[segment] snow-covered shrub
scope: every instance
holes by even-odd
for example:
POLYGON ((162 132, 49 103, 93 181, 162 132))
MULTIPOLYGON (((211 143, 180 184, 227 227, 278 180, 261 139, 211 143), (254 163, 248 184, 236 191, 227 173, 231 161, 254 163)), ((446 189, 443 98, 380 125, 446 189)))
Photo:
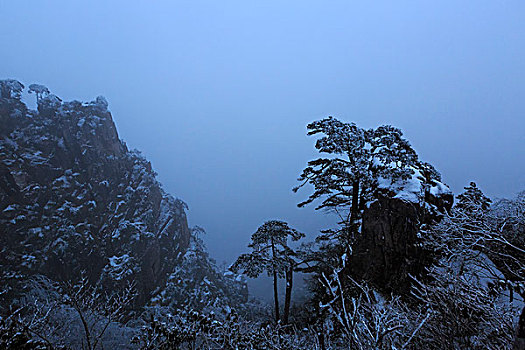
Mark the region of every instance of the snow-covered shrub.
POLYGON ((447 263, 439 268, 434 267, 429 276, 433 279, 431 283, 421 283, 414 287, 414 295, 432 316, 416 336, 416 342, 420 348, 431 349, 510 349, 514 333, 513 319, 517 310, 502 302, 498 296, 491 293, 487 287, 482 286, 476 277, 464 271, 458 275, 458 270, 447 263))
POLYGON ((425 245, 441 257, 431 269, 427 281, 419 283, 414 292, 415 297, 434 311, 434 315, 428 326, 422 330, 420 342, 426 346, 437 344, 435 348, 442 346, 452 346, 475 349, 506 349, 512 346, 519 313, 524 306, 525 252, 523 248, 524 233, 523 216, 525 206, 521 205, 520 199, 498 201, 496 205, 491 205, 491 200, 484 196, 475 183, 471 183, 458 198, 458 203, 444 219, 425 233, 425 245))
POLYGON ((123 319, 129 316, 129 310, 134 293, 131 286, 122 293, 109 293, 89 284, 86 278, 72 284, 58 284, 44 277, 36 276, 27 283, 24 297, 19 301, 16 315, 16 319, 22 330, 34 341, 44 343, 47 347, 56 349, 65 348, 91 349, 112 348, 124 349, 132 347, 130 342, 135 330, 122 324, 123 319))
POLYGON ((344 348, 346 343, 349 349, 405 349, 411 347, 415 336, 430 317, 429 312, 415 313, 411 310, 398 297, 392 296, 388 300, 363 283, 359 283, 347 276, 349 281, 345 283, 341 282, 342 276, 335 270, 330 276, 323 275, 323 282, 328 298, 326 303, 321 304, 321 308, 328 310, 324 330, 327 337, 331 337, 333 342, 344 348))
POLYGON ((300 332, 290 326, 274 325, 258 322, 248 321, 237 314, 234 310, 230 310, 225 318, 220 318, 212 313, 205 314, 192 310, 181 310, 176 314, 170 314, 158 309, 152 310, 141 329, 141 334, 134 339, 135 343, 139 345, 140 349, 160 349, 164 350, 173 349, 226 349, 230 350, 239 349, 269 349, 273 350, 316 349, 315 338, 310 330, 300 332))

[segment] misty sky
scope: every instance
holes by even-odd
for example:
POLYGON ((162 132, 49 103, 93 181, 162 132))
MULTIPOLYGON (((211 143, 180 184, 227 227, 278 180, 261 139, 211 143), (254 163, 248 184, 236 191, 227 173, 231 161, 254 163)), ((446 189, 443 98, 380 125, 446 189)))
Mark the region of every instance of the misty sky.
POLYGON ((267 219, 282 219, 310 235, 329 224, 329 219, 311 209, 299 209, 295 206, 310 193, 306 190, 294 195, 291 190, 306 162, 316 156, 313 139, 306 137, 306 123, 331 115, 367 128, 389 123, 401 128, 423 160, 433 163, 456 194, 473 179, 491 197, 511 196, 525 188, 525 1, 374 1, 318 1, 16 1, 0 0, 0 78, 16 78, 26 84, 41 83, 65 100, 91 100, 101 94, 107 98, 121 137, 132 148, 139 148, 151 162, 166 190, 188 203, 190 224, 202 226, 208 233, 206 239, 213 258, 230 263, 245 247, 252 232, 267 219))

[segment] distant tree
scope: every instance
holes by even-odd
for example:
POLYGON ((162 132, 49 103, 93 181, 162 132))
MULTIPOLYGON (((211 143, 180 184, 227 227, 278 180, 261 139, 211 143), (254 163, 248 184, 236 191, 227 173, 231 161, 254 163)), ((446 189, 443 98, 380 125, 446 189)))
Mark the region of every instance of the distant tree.
POLYGON ((39 104, 42 99, 49 95, 50 92, 47 87, 44 86, 39 84, 32 84, 28 86, 30 87, 29 88, 28 92, 31 93, 35 93, 35 94, 37 98, 37 104, 39 104))
POLYGON ((275 312, 276 322, 280 320, 278 293, 278 278, 286 277, 285 304, 283 322, 287 324, 289 312, 293 279, 293 273, 296 262, 294 258, 296 254, 294 250, 288 246, 288 237, 293 241, 297 241, 306 235, 297 231, 289 226, 286 222, 273 220, 264 223, 251 237, 251 242, 248 246, 252 248, 252 252, 248 254, 242 254, 229 269, 235 272, 241 271, 249 277, 253 278, 257 277, 265 271, 273 280, 275 312))
POLYGON ((488 211, 492 202, 489 198, 484 195, 482 191, 478 188, 475 182, 470 182, 470 185, 464 188, 465 191, 461 194, 457 196, 458 202, 456 205, 457 209, 465 213, 473 216, 478 218, 488 211))
POLYGON ((308 135, 323 134, 321 138, 317 140, 315 147, 321 153, 326 153, 330 157, 323 157, 310 161, 298 179, 302 183, 293 189, 294 193, 307 184, 313 185, 314 191, 307 199, 297 205, 301 207, 321 198, 321 204, 315 209, 329 209, 335 211, 339 217, 343 228, 340 232, 347 242, 358 230, 358 225, 365 203, 372 199, 381 179, 394 182, 400 179, 408 179, 413 173, 413 167, 418 165, 417 155, 403 135, 400 129, 387 125, 372 129, 366 130, 353 123, 342 122, 332 117, 308 124, 308 135))

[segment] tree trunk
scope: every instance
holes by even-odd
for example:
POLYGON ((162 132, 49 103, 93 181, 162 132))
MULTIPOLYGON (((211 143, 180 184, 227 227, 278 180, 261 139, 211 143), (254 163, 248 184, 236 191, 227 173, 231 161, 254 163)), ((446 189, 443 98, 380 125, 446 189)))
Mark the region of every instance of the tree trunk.
POLYGON ((349 239, 352 239, 357 233, 357 222, 359 215, 359 182, 360 181, 356 180, 353 182, 352 189, 352 204, 350 209, 351 213, 350 218, 350 235, 349 239))
POLYGON ((273 275, 274 295, 275 310, 276 322, 278 323, 280 318, 279 307, 278 295, 277 276, 275 269, 274 268, 273 275))
POLYGON ((362 213, 364 211, 365 207, 365 194, 364 196, 363 191, 361 191, 361 193, 359 197, 359 213, 362 213))
POLYGON ((284 324, 288 324, 289 317, 289 313, 291 302, 291 295, 293 284, 293 266, 290 266, 288 270, 286 272, 286 279, 285 300, 284 309, 283 322, 284 324))
POLYGON ((317 332, 318 338, 318 340, 321 350, 326 350, 325 339, 324 331, 324 327, 321 326, 319 330, 318 328, 318 334, 317 332))
POLYGON ((517 330, 514 342, 513 349, 514 350, 525 350, 525 307, 523 307, 518 323, 517 330))
POLYGON ((277 286, 278 281, 276 268, 275 263, 275 247, 273 237, 271 239, 272 261, 273 275, 274 295, 275 311, 276 323, 278 323, 280 319, 279 305, 278 296, 278 284, 277 286))

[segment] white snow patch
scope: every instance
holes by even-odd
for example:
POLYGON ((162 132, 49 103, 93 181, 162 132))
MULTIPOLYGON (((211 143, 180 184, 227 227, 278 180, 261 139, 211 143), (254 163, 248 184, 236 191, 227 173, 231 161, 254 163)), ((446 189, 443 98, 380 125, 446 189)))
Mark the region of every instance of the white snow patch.
MULTIPOLYGON (((378 188, 387 190, 395 193, 394 199, 395 198, 414 203, 420 203, 424 198, 425 189, 422 180, 423 176, 418 169, 411 167, 413 173, 410 178, 404 180, 400 179, 392 183, 391 179, 379 178, 378 183, 378 188)), ((440 182, 435 181, 434 185, 430 188, 429 192, 434 196, 439 196, 445 194, 450 194, 451 190, 447 186, 440 182)))
POLYGON ((107 274, 114 280, 120 280, 132 274, 133 272, 133 260, 128 254, 124 254, 120 256, 113 256, 109 258, 109 262, 104 269, 107 274))

